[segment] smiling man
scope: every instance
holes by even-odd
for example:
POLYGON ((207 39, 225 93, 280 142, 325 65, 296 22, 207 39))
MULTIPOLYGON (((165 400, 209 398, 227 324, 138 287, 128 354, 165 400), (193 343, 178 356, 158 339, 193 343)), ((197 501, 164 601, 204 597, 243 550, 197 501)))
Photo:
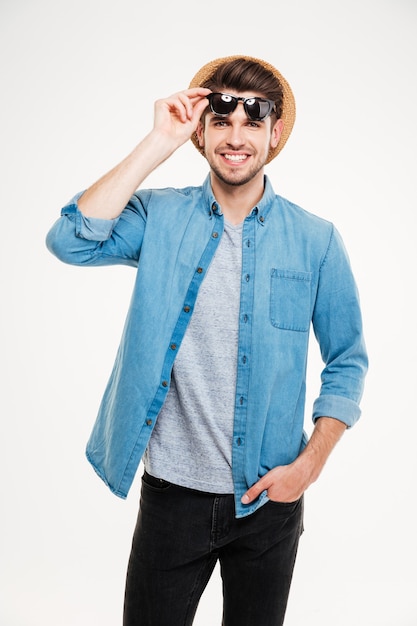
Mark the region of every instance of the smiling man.
POLYGON ((204 123, 199 123, 197 130, 198 141, 211 168, 213 192, 215 187, 218 193, 223 183, 228 191, 231 185, 241 188, 253 181, 263 193, 263 170, 270 148, 275 148, 278 144, 282 130, 282 120, 277 118, 273 124, 271 113, 276 117, 274 101, 266 100, 259 94, 239 96, 235 94, 209 93, 208 98, 213 115, 204 115, 204 123), (255 119, 249 117, 254 109, 255 119), (227 112, 220 116, 218 110, 227 112), (259 117, 260 113, 265 113, 265 117, 259 117), (264 103, 264 112, 260 109, 264 103), (238 106, 240 101, 244 106, 238 106))
POLYGON ((338 439, 360 416, 359 406, 367 364, 357 290, 343 242, 334 226, 277 195, 264 172, 265 165, 278 155, 290 135, 295 117, 294 97, 287 82, 277 69, 259 58, 236 56, 210 61, 194 76, 189 88, 156 102, 153 129, 121 163, 65 206, 47 238, 48 248, 62 261, 78 265, 126 264, 138 268, 134 291, 119 350, 87 448, 87 457, 99 475, 116 495, 126 498, 141 459, 144 464, 140 505, 127 574, 124 626, 185 626, 192 624, 197 605, 218 560, 223 581, 223 626, 278 626, 283 624, 299 540, 303 526, 303 492, 316 480, 338 439), (150 173, 190 137, 211 168, 203 186, 178 189, 138 189, 150 173), (324 362, 320 394, 313 407, 314 430, 308 442, 304 430, 306 368, 310 326, 314 329, 324 362))

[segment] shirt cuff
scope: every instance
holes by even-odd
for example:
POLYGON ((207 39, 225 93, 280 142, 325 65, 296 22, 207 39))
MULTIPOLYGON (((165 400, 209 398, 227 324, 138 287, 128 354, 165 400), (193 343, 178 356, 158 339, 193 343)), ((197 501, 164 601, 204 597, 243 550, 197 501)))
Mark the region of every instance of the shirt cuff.
POLYGON ((61 211, 61 216, 72 216, 75 222, 75 233, 77 237, 88 240, 95 241, 106 241, 111 237, 113 230, 119 219, 119 217, 114 219, 108 219, 96 218, 84 216, 78 208, 78 200, 84 192, 82 191, 75 195, 65 207, 61 211))
POLYGON ((354 401, 346 397, 333 395, 323 395, 315 400, 313 407, 313 419, 314 423, 319 417, 332 417, 345 423, 349 429, 351 427, 359 420, 361 413, 359 405, 354 401))

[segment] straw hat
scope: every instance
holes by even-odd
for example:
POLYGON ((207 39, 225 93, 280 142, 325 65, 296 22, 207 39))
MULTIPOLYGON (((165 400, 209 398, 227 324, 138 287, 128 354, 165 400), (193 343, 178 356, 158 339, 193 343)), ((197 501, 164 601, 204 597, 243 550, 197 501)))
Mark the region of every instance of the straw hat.
MULTIPOLYGON (((189 87, 199 87, 213 75, 220 65, 238 59, 242 59, 255 62, 262 66, 276 77, 282 87, 283 93, 283 102, 281 119, 283 120, 283 130, 278 145, 274 148, 270 150, 266 163, 268 163, 277 156, 284 146, 292 130, 295 120, 295 101, 293 93, 287 81, 277 69, 270 64, 260 59, 254 57, 242 55, 235 55, 216 59, 203 66, 196 74, 191 81, 189 87)), ((199 145, 196 133, 193 133, 191 139, 198 150, 204 155, 204 151, 199 145)))

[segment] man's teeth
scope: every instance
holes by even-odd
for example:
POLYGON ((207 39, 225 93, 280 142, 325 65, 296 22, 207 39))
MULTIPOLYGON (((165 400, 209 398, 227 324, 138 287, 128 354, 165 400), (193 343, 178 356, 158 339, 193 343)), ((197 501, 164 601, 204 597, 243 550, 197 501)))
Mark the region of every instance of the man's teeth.
POLYGON ((243 154, 238 155, 230 154, 224 154, 224 156, 227 160, 236 161, 234 162, 246 160, 245 159, 247 158, 247 155, 241 155, 243 154))

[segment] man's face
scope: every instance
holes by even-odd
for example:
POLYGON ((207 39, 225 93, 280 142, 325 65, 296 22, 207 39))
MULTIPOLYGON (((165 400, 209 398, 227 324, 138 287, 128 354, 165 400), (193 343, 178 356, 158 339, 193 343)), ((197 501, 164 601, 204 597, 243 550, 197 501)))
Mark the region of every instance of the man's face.
MULTIPOLYGON (((263 175, 263 168, 267 159, 270 148, 278 144, 282 130, 282 120, 277 120, 271 128, 271 115, 262 121, 254 121, 248 118, 240 101, 235 109, 228 117, 221 117, 214 114, 210 111, 206 113, 204 120, 198 124, 197 133, 200 146, 204 148, 204 153, 212 171, 223 183, 233 186, 243 185, 251 181, 258 175, 263 175)), ((232 90, 226 90, 229 94, 247 98, 262 95, 258 93, 238 93, 232 90)))

